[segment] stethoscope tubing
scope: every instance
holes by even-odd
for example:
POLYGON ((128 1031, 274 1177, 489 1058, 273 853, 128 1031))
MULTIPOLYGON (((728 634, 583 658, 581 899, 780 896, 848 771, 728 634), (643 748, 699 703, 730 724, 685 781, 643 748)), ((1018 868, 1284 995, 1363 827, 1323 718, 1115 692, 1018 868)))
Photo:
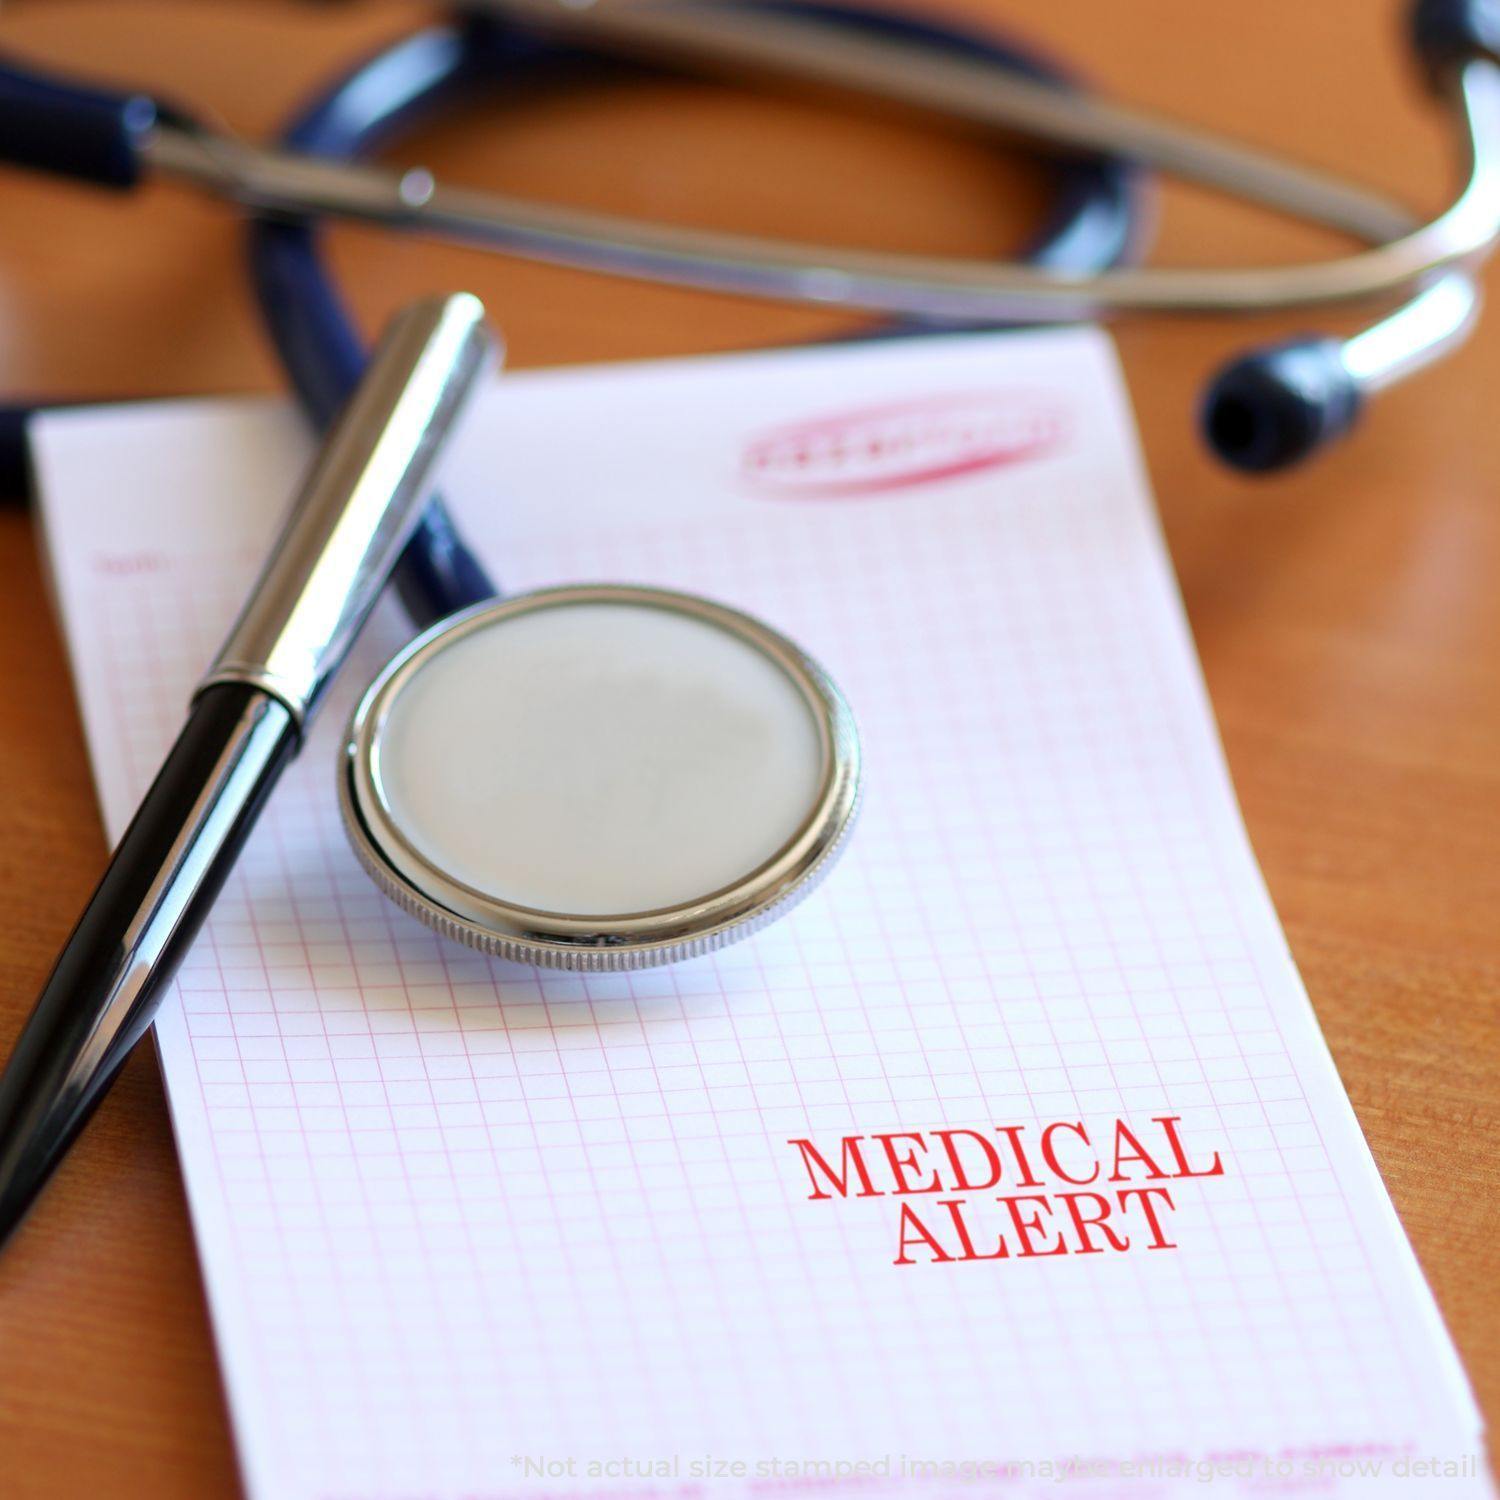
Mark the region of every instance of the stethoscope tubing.
POLYGON ((740 73, 760 69, 820 85, 872 94, 999 130, 1022 130, 1051 144, 1129 159, 1371 242, 1370 251, 1310 265, 1210 270, 1123 267, 1034 254, 1017 266, 845 251, 658 225, 440 185, 426 172, 359 172, 246 148, 203 152, 202 143, 155 144, 198 181, 269 213, 310 201, 318 211, 371 219, 585 269, 746 294, 854 306, 929 323, 1050 321, 1125 311, 1267 311, 1408 292, 1404 304, 1346 340, 1303 339, 1252 351, 1221 370, 1205 402, 1204 427, 1223 456, 1246 467, 1278 467, 1344 431, 1370 396, 1437 359, 1467 336, 1480 306, 1472 268, 1500 232, 1500 69, 1487 57, 1439 68, 1428 45, 1434 87, 1463 118, 1469 169, 1466 186, 1447 211, 1423 227, 1400 206, 1369 190, 1076 90, 1049 70, 1029 68, 968 38, 962 47, 942 44, 949 33, 851 24, 851 13, 770 5, 564 6, 556 0, 488 0, 517 34, 740 73), (1239 443, 1221 421, 1249 404, 1255 431, 1239 443), (1267 434, 1267 413, 1294 429, 1267 434))
MULTIPOLYGON (((317 222, 309 219, 257 219, 250 226, 248 256, 252 284, 261 315, 301 407, 318 430, 330 427, 362 377, 366 361, 365 344, 319 251, 317 222)), ((283 141, 297 153, 314 153, 331 162, 354 158, 390 143, 443 100, 475 83, 476 59, 463 31, 440 26, 406 38, 340 78, 309 102, 285 131, 283 141)), ((461 537, 441 496, 432 496, 394 572, 393 580, 404 609, 418 629, 497 595, 496 581, 461 537)))
MULTIPOLYGON (((456 22, 400 40, 320 92, 267 157, 306 181, 387 180, 391 175, 354 162, 400 134, 413 118, 447 106, 472 88, 504 86, 543 69, 598 63, 597 53, 465 11, 456 22)), ((174 152, 200 165, 251 161, 255 149, 194 122, 188 115, 147 96, 92 87, 0 61, 0 153, 13 162, 116 190, 130 190, 154 173, 168 177, 174 152)), ((264 317, 301 402, 320 428, 333 419, 359 378, 365 353, 334 282, 316 253, 316 216, 301 212, 267 213, 252 229, 252 268, 264 317)), ((1024 253, 1037 264, 1082 273, 1104 269, 1133 253, 1145 215, 1139 210, 1144 178, 1136 167, 1109 153, 1072 155, 1051 162, 1054 193, 1048 216, 1024 253)), ((461 605, 490 592, 483 573, 458 540, 439 505, 419 531, 410 556, 428 558, 425 579, 411 566, 397 575, 403 595, 419 620, 445 612, 438 603, 461 605)), ((845 28, 862 28, 903 44, 973 56, 994 70, 1046 79, 1062 89, 1071 83, 1054 66, 996 39, 880 13, 827 9, 845 28)), ((35 404, 13 401, 0 405, 0 485, 9 496, 26 490, 26 427, 35 404)), ((281 203, 283 208, 316 208, 316 199, 301 197, 281 203)), ((892 331, 923 331, 923 321, 911 318, 892 331)), ((774 0, 762 0, 766 15, 782 7, 774 0)))
MULTIPOLYGON (((1203 407, 1204 432, 1223 458, 1243 469, 1283 468, 1348 429, 1367 397, 1437 358, 1465 337, 1479 308, 1474 272, 1500 234, 1500 65, 1496 0, 1417 0, 1413 37, 1436 92, 1461 122, 1467 181, 1448 208, 1426 223, 1368 189, 1078 91, 1016 50, 949 29, 839 6, 697 0, 693 4, 573 6, 557 0, 486 0, 465 9, 466 24, 408 48, 399 44, 327 93, 279 148, 250 145, 144 100, 0 68, 0 138, 12 159, 123 188, 149 173, 181 178, 290 227, 256 269, 267 319, 305 406, 323 422, 359 373, 361 348, 330 281, 318 271, 305 224, 318 217, 343 217, 489 245, 520 256, 677 285, 874 310, 923 328, 1066 321, 1124 312, 1259 312, 1408 298, 1352 338, 1304 338, 1251 351, 1219 371, 1203 407), (996 130, 1022 131, 1063 150, 1050 158, 1067 190, 1050 234, 1024 263, 992 263, 841 249, 649 223, 441 184, 425 171, 392 172, 354 160, 411 115, 498 71, 606 53, 666 58, 736 74, 759 70, 893 100, 996 130), (1144 164, 1366 240, 1370 248, 1325 261, 1246 268, 1120 266, 1132 234, 1116 188, 1144 164), (298 328, 273 307, 268 289, 297 309, 298 328)), ((438 596, 484 582, 450 535, 454 573, 434 585, 438 596)), ((17 411, 0 412, 0 434, 19 431, 17 411)), ((445 517, 434 511, 433 557, 445 517)))
MULTIPOLYGON (((493 91, 544 68, 565 70, 598 61, 567 42, 524 29, 472 21, 467 24, 435 27, 406 38, 358 66, 305 106, 283 135, 283 144, 302 162, 336 172, 352 170, 345 164, 390 144, 418 120, 481 89, 493 91)), ((319 248, 317 218, 259 217, 251 226, 249 250, 252 278, 260 311, 303 408, 319 428, 331 423, 359 379, 364 357, 362 343, 319 248)), ((1132 231, 1138 220, 1139 173, 1112 157, 1089 155, 1055 163, 1053 211, 1029 252, 1046 263, 1077 269, 1102 269, 1132 251, 1132 231)), ((404 608, 420 628, 495 595, 498 586, 460 537, 442 501, 432 503, 394 577, 404 608)), ((931 28, 880 14, 840 9, 842 25, 905 37, 908 43, 984 55, 991 67, 1062 80, 1045 62, 993 39, 931 28)), ((885 332, 920 331, 915 325, 897 325, 885 332)), ((760 0, 756 10, 772 10, 771 0, 760 0)))
POLYGON ((1371 248, 1323 262, 1240 268, 1131 267, 1082 273, 1051 267, 842 249, 658 224, 440 184, 424 171, 395 172, 331 163, 194 130, 164 127, 143 143, 146 163, 261 214, 343 217, 491 246, 516 255, 587 269, 776 299, 827 303, 926 319, 1057 322, 1121 313, 1261 313, 1391 298, 1487 255, 1500 233, 1500 67, 1485 59, 1464 65, 1450 89, 1467 159, 1466 183, 1447 209, 1424 224, 1394 203, 1269 156, 962 57, 864 35, 811 14, 792 19, 769 8, 722 4, 565 10, 550 0, 505 0, 498 8, 584 42, 637 51, 660 46, 724 67, 732 56, 834 86, 871 93, 993 128, 1024 131, 1050 143, 1108 151, 1371 242, 1371 248))

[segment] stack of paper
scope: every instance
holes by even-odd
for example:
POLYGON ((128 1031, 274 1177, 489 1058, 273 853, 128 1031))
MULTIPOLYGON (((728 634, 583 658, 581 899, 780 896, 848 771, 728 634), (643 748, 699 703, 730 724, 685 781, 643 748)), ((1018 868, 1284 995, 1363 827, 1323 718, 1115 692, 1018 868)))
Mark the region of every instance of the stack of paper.
MULTIPOLYGON (((831 669, 861 720, 867 803, 846 857, 822 889, 787 920, 709 960, 628 976, 579 977, 506 966, 439 939, 383 901, 346 850, 334 800, 334 757, 350 702, 405 633, 394 604, 378 619, 249 847, 156 1027, 248 1486, 258 1500, 736 1493, 855 1487, 882 1493, 1131 1496, 1292 1493, 1486 1496, 1477 1411, 1321 1040, 1241 829, 1106 339, 1088 331, 961 338, 505 378, 493 388, 449 487, 452 507, 507 590, 602 579, 696 590, 763 616, 831 669)), ((297 419, 279 404, 210 402, 48 416, 35 439, 51 555, 107 826, 118 836, 249 582, 310 448, 297 419)))

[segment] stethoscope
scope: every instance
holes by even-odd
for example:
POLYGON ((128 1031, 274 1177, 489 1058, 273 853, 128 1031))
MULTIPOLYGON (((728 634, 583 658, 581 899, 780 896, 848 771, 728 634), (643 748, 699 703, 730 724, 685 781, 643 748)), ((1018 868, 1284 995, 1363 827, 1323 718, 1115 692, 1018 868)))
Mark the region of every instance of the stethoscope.
MULTIPOLYGON (((335 83, 294 122, 278 148, 253 147, 142 95, 103 92, 12 68, 0 69, 0 152, 16 162, 123 189, 151 173, 183 179, 252 210, 251 261, 256 297, 296 393, 320 428, 332 422, 359 380, 366 354, 318 250, 314 220, 329 214, 486 244, 512 254, 643 279, 884 312, 905 333, 1074 320, 1125 312, 1254 312, 1405 298, 1352 338, 1307 337, 1247 352, 1212 378, 1201 409, 1202 432, 1223 461, 1248 472, 1286 468, 1347 432, 1369 396, 1438 358, 1467 335, 1479 307, 1473 272, 1500 232, 1500 7, 1478 0, 1419 0, 1412 36, 1435 91, 1462 121, 1469 176, 1453 205, 1426 224, 1366 189, 1083 95, 1051 66, 994 39, 878 12, 784 0, 642 3, 493 0, 391 46, 335 83), (1023 264, 993 264, 817 247, 654 224, 439 185, 422 169, 396 173, 360 164, 418 120, 480 89, 597 66, 600 54, 676 62, 720 72, 766 72, 881 97, 1052 143, 1053 212, 1023 264), (1350 235, 1371 247, 1332 261, 1266 268, 1167 269, 1126 265, 1139 237, 1143 166, 1156 168, 1350 235)), ((375 679, 351 718, 339 766, 340 808, 360 862, 390 897, 440 931, 503 957, 574 968, 631 968, 698 954, 757 929, 807 895, 844 845, 860 800, 860 752, 852 712, 818 663, 763 622, 694 596, 616 586, 575 587, 504 600, 435 499, 395 571, 400 598, 422 633, 375 679), (588 734, 578 705, 607 717, 612 732, 588 734), (451 763, 453 746, 487 748, 451 763), (504 705, 528 707, 501 723, 504 705)), ((26 414, 13 407, 2 425, 16 435, 26 414)))

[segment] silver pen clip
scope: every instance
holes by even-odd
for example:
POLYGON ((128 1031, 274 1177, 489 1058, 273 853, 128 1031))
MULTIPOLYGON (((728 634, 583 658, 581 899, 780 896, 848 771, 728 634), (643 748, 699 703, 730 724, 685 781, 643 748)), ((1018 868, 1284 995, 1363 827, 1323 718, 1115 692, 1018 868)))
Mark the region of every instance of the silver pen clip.
POLYGON ((303 726, 370 612, 428 497, 438 454, 479 379, 495 360, 498 344, 485 322, 483 305, 470 294, 457 294, 415 303, 391 322, 351 403, 340 418, 296 496, 280 534, 242 612, 197 691, 225 681, 251 684, 278 698, 303 726))

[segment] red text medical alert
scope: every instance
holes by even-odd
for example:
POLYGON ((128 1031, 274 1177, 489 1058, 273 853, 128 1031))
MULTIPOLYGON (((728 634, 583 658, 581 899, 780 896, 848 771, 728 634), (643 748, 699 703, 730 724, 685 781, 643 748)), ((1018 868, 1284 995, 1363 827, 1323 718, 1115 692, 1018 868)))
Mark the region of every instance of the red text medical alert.
POLYGON ((1170 1183, 1225 1174, 1219 1152, 1190 1157, 1178 1115, 1152 1117, 1144 1128, 1118 1118, 1094 1133, 1080 1121, 1056 1121, 1039 1128, 1020 1125, 885 1132, 844 1136, 826 1153, 810 1139, 791 1138, 809 1180, 809 1200, 899 1198, 895 1263, 982 1261, 1178 1248, 1168 1234, 1168 1218, 1176 1208, 1170 1183))

